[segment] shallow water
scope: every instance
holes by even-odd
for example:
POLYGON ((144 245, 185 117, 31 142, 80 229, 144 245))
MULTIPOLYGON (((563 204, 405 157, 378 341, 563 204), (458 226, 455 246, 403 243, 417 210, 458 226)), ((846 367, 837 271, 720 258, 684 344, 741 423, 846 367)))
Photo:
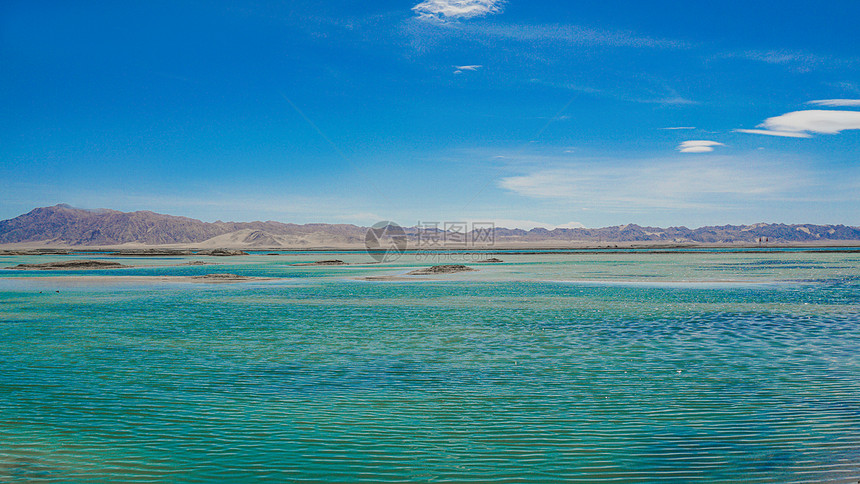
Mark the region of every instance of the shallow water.
MULTIPOLYGON (((708 253, 676 254, 502 254, 503 264, 475 265, 480 271, 418 280, 383 282, 360 280, 367 275, 399 275, 428 263, 412 254, 392 263, 370 265, 367 255, 351 253, 214 258, 220 265, 170 267, 195 258, 115 259, 141 268, 78 272, 0 271, 0 481, 143 480, 437 481, 522 482, 615 480, 619 482, 690 481, 803 482, 858 482, 860 474, 860 257, 850 253, 708 253), (233 284, 203 284, 110 279, 68 280, 56 275, 176 276, 216 272, 277 277, 268 281, 233 284), (363 264, 337 267, 294 267, 289 264, 334 258, 363 264)), ((0 257, 0 266, 50 260, 44 257, 0 257)))

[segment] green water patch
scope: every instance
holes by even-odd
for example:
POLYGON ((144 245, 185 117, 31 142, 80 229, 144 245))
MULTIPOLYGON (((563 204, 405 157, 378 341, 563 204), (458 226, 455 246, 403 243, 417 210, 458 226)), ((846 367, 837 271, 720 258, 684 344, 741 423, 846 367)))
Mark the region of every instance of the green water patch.
MULTIPOLYGON (((150 284, 74 286, 49 293, 20 281, 3 282, 0 311, 0 442, 0 481, 255 480, 374 482, 432 481, 517 482, 587 482, 610 479, 626 482, 734 481, 741 475, 746 482, 847 481, 860 479, 860 382, 858 279, 846 269, 826 269, 823 275, 800 269, 804 280, 755 283, 683 283, 672 279, 696 268, 668 257, 664 260, 601 269, 613 274, 658 273, 663 281, 568 281, 530 280, 570 271, 548 264, 509 263, 528 280, 493 280, 510 269, 481 269, 490 279, 386 283, 350 280, 342 268, 301 269, 297 281, 254 284, 150 284)), ((296 270, 278 265, 272 272, 296 270)))

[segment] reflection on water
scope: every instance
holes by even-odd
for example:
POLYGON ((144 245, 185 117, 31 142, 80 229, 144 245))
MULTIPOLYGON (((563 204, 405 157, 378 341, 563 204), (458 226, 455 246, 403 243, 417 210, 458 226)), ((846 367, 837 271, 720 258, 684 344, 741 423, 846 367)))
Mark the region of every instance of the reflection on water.
MULTIPOLYGON (((702 254, 506 255, 502 263, 429 281, 369 282, 355 278, 377 274, 397 274, 416 268, 415 261, 330 267, 291 267, 291 263, 315 260, 307 254, 227 259, 219 266, 151 267, 122 270, 132 274, 177 275, 222 272, 287 277, 284 281, 219 285, 104 281, 79 287, 72 281, 19 272, 0 282, 0 399, 0 480, 159 480, 430 481, 526 482, 616 480, 622 482, 686 481, 813 482, 855 482, 860 476, 860 304, 860 265, 847 254, 702 254)), ((343 254, 347 262, 365 262, 360 254, 343 254)))

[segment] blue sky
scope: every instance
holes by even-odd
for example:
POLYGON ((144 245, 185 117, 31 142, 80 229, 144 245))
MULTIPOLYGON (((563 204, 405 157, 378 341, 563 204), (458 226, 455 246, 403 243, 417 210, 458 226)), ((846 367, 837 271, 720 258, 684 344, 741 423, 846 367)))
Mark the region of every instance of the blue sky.
POLYGON ((800 2, 611 1, 589 2, 459 0, 224 2, 213 1, 55 2, 10 0, 0 7, 0 218, 10 218, 36 207, 65 202, 79 207, 149 210, 204 219, 373 224, 386 218, 408 226, 423 221, 492 220, 507 226, 703 225, 764 222, 860 224, 860 52, 856 24, 860 9, 858 1, 800 2))

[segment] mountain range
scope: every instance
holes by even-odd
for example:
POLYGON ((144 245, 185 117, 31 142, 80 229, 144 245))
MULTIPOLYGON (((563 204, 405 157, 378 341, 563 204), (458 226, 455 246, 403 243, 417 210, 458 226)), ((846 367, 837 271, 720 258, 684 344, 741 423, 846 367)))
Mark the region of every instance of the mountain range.
MULTIPOLYGON (((128 245, 209 248, 364 248, 368 228, 349 224, 296 224, 271 221, 239 222, 205 222, 191 218, 161 214, 148 211, 124 212, 106 209, 87 210, 61 204, 36 209, 12 219, 0 221, 0 244, 39 247, 94 247, 128 245)), ((692 229, 684 227, 643 227, 633 224, 600 228, 512 229, 496 227, 492 234, 433 232, 421 231, 416 227, 404 227, 403 234, 410 248, 502 247, 552 247, 603 246, 615 244, 634 245, 750 245, 765 242, 772 244, 860 245, 860 228, 843 225, 831 225, 758 223, 753 225, 708 226, 692 229)))

